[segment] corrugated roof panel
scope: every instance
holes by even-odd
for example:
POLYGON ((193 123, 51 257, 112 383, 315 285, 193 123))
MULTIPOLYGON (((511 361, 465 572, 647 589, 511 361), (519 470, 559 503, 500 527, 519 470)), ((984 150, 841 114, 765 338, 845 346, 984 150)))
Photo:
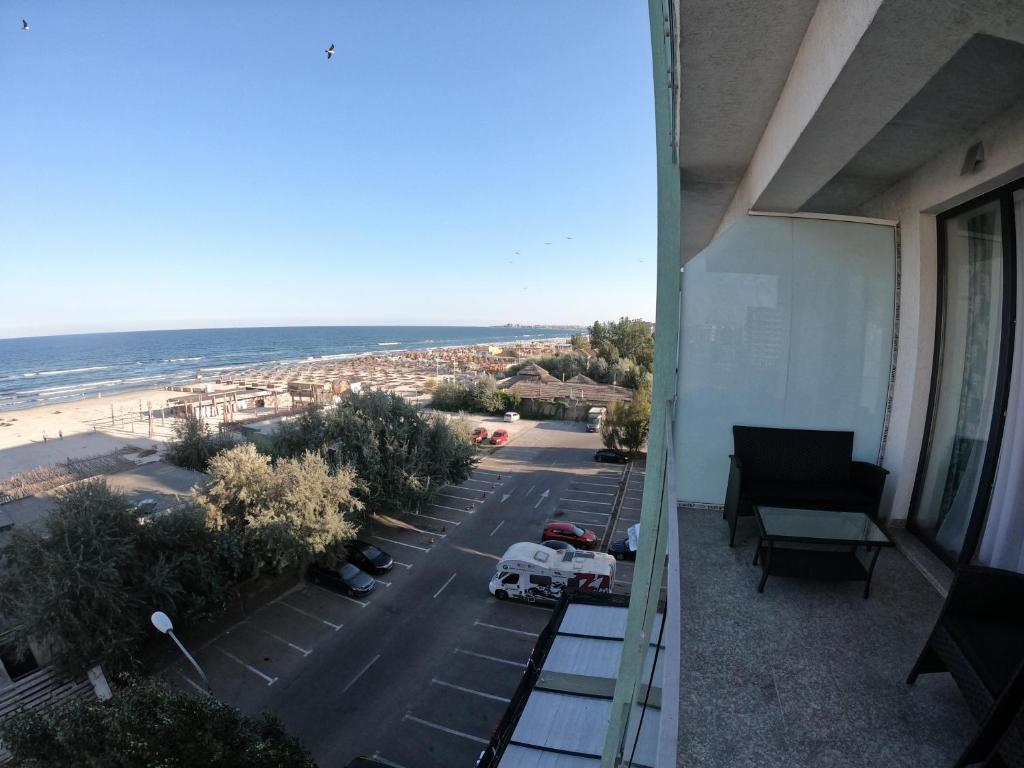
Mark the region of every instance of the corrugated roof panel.
POLYGON ((587 755, 600 756, 603 747, 604 735, 608 727, 612 702, 608 700, 560 694, 535 689, 531 694, 512 736, 513 742, 554 748, 587 755))
MULTIPOLYGON (((614 679, 617 675, 622 645, 621 641, 608 639, 580 638, 560 635, 555 638, 543 666, 543 671, 549 671, 614 679)), ((651 665, 654 661, 655 648, 651 647, 647 656, 643 679, 650 679, 651 665)), ((656 680, 655 685, 660 685, 660 680, 656 680)))
POLYGON ((600 765, 600 760, 596 758, 589 758, 542 751, 516 745, 509 745, 506 749, 499 764, 500 768, 595 768, 600 765))
MULTIPOLYGON (((568 606, 558 632, 602 638, 624 639, 628 610, 624 607, 573 603, 568 606)), ((654 620, 651 637, 656 640, 659 634, 663 615, 659 613, 654 620)))

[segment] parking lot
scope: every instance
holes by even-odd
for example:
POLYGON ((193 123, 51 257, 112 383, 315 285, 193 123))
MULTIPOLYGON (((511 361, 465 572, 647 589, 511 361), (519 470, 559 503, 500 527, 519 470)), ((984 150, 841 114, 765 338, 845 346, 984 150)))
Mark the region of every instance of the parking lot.
MULTIPOLYGON (((301 584, 250 612, 247 618, 193 651, 209 675, 216 696, 251 713, 270 708, 306 743, 322 766, 343 766, 355 755, 375 755, 401 768, 472 766, 516 687, 537 636, 551 614, 547 608, 516 602, 499 602, 488 593, 487 584, 502 553, 515 541, 537 541, 545 521, 570 520, 602 536, 623 471, 622 466, 594 463, 593 452, 600 447, 600 435, 586 433, 580 423, 520 421, 506 446, 486 453, 468 481, 442 490, 435 504, 416 513, 376 517, 359 536, 389 552, 397 562, 365 599, 356 599, 310 584, 301 584)), ((202 691, 197 675, 183 662, 174 666, 172 676, 185 686, 202 691)))

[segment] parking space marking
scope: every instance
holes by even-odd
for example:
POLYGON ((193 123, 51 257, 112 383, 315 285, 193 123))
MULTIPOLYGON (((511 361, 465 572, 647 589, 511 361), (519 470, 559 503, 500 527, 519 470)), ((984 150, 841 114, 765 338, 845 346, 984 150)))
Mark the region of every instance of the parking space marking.
POLYGON ((373 755, 373 759, 383 764, 389 768, 403 768, 405 767, 396 763, 385 758, 380 755, 379 751, 375 751, 373 755))
POLYGON ((187 675, 180 671, 176 670, 181 678, 199 692, 208 697, 212 698, 212 694, 193 680, 187 675))
MULTIPOLYGON (((503 484, 502 482, 487 480, 472 478, 472 477, 467 479, 464 483, 472 482, 485 484, 489 484, 493 487, 496 486, 500 486, 503 484)), ((460 488, 461 486, 455 486, 455 488, 460 488)), ((464 489, 467 490, 476 490, 474 489, 464 489)))
POLYGON ((462 509, 436 504, 430 504, 431 508, 441 509, 459 512, 467 512, 472 515, 475 511, 471 508, 466 508, 462 509))
POLYGON ((505 521, 503 520, 498 523, 498 524, 495 528, 489 535, 489 536, 493 536, 501 527, 503 525, 505 521))
POLYGON ((397 545, 411 548, 428 553, 429 548, 422 547, 415 545, 408 544, 373 534, 369 537, 397 545))
POLYGON ((613 493, 597 492, 580 490, 575 488, 570 491, 577 494, 593 495, 606 496, 612 496, 616 495, 613 493))
POLYGON ((237 656, 227 651, 219 646, 213 646, 224 655, 239 664, 266 681, 268 687, 278 680, 276 677, 272 678, 247 663, 237 656))
MULTIPOLYGON (((479 497, 470 497, 462 496, 441 492, 440 491, 437 495, 441 497, 460 500, 465 501, 475 501, 479 500, 479 497)), ((485 494, 490 494, 490 491, 479 491, 485 494)))
POLYGON ((495 475, 500 478, 502 475, 499 473, 478 469, 474 469, 473 472, 480 474, 488 474, 495 475))
POLYGON ((380 654, 378 654, 358 672, 352 680, 342 689, 340 693, 343 694, 356 683, 365 672, 380 658, 380 654))
POLYGON ((364 608, 368 605, 368 603, 334 591, 315 584, 312 586, 318 590, 329 594, 335 597, 340 598, 359 605, 364 608))
POLYGON ((435 600, 454 579, 458 573, 453 573, 449 578, 433 596, 435 600))
POLYGON ((455 521, 442 518, 435 517, 421 513, 414 513, 415 517, 421 517, 437 521, 444 523, 455 525, 459 525, 462 523, 459 521, 455 521))
POLYGON ((399 566, 404 567, 408 569, 412 567, 412 564, 396 561, 393 560, 393 564, 399 566))
POLYGON ((527 666, 526 664, 510 660, 466 650, 459 648, 454 648, 454 653, 466 655, 508 665, 524 668, 527 666))
POLYGON ((532 637, 537 637, 539 633, 516 629, 493 624, 477 621, 474 621, 474 625, 512 633, 532 637))
POLYGON ((607 483, 597 483, 581 481, 572 481, 575 485, 582 486, 596 487, 607 488, 613 488, 617 487, 618 483, 617 482, 607 483))
POLYGON ((512 700, 509 698, 483 692, 449 683, 432 677, 431 683, 435 685, 452 689, 480 697, 505 703, 508 703, 512 700))
POLYGON ((592 500, 575 499, 562 497, 558 500, 565 502, 586 503, 607 506, 611 506, 612 502, 592 500))
POLYGON ((375 578, 375 581, 380 584, 382 584, 386 587, 390 587, 392 584, 392 582, 383 580, 379 578, 375 578))
POLYGON ((298 613, 318 621, 330 627, 335 631, 339 630, 344 626, 341 624, 335 624, 324 619, 312 613, 297 607, 285 601, 282 600, 277 603, 284 606, 298 613))
POLYGON ((284 644, 301 653, 305 656, 307 656, 312 653, 312 649, 305 649, 292 643, 284 638, 261 627, 254 627, 260 632, 284 644))
POLYGON ((559 512, 569 513, 576 515, 585 515, 605 517, 606 518, 611 516, 611 513, 589 511, 587 510, 575 509, 559 508, 559 512))
POLYGON ((407 714, 403 716, 403 720, 409 720, 434 729, 444 732, 484 745, 490 744, 488 740, 481 738, 428 721, 407 714))
POLYGON ((410 523, 386 516, 378 513, 377 517, 379 521, 392 520, 401 525, 393 526, 385 526, 391 528, 395 528, 414 531, 426 536, 443 538, 447 538, 445 534, 437 533, 432 531, 419 528, 410 523))

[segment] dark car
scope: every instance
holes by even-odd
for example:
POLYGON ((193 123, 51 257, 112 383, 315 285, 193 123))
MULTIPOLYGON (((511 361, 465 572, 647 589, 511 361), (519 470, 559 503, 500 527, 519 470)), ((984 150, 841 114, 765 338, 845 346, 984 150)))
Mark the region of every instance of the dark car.
POLYGON ((307 578, 314 583, 343 593, 355 597, 365 596, 372 591, 376 583, 372 577, 351 563, 344 562, 336 566, 327 566, 316 563, 311 563, 307 571, 307 578))
POLYGON ((545 544, 550 541, 563 541, 574 545, 577 549, 592 550, 597 546, 597 536, 593 531, 585 529, 571 522, 563 522, 549 522, 543 530, 541 543, 545 544))
POLYGON ((389 572, 395 563, 390 555, 374 545, 356 539, 348 545, 348 560, 362 570, 371 574, 381 574, 389 572))
POLYGON ((628 537, 623 539, 612 542, 608 545, 607 553, 613 556, 617 560, 635 561, 637 551, 630 549, 628 537))
POLYGON ((594 461, 612 463, 627 463, 629 459, 627 455, 615 449, 600 449, 594 453, 594 461))
POLYGON ((357 757, 346 765, 345 768, 391 768, 389 764, 383 763, 375 759, 367 757, 357 757))
POLYGON ((558 551, 566 551, 575 552, 577 548, 568 542, 564 541, 551 539, 552 540, 546 540, 542 542, 543 545, 551 549, 558 551))

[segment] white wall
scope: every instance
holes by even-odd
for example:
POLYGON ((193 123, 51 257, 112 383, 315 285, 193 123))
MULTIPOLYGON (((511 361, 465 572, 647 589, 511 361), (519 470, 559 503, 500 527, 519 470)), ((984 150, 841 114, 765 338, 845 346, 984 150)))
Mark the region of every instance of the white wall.
POLYGON ((936 215, 1024 175, 1024 102, 1019 102, 973 135, 938 155, 890 189, 858 210, 857 214, 897 220, 900 228, 901 264, 900 313, 898 332, 899 352, 890 425, 884 465, 891 473, 883 500, 883 513, 893 520, 905 520, 908 514, 923 438, 930 386, 935 328, 937 263, 936 215), (977 141, 984 141, 986 156, 984 165, 974 173, 960 175, 966 150, 977 141))

